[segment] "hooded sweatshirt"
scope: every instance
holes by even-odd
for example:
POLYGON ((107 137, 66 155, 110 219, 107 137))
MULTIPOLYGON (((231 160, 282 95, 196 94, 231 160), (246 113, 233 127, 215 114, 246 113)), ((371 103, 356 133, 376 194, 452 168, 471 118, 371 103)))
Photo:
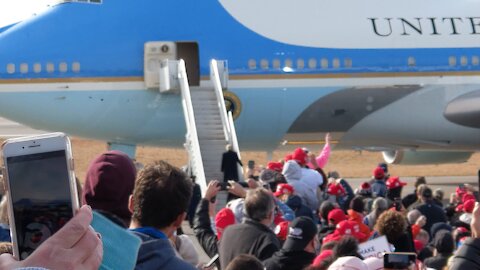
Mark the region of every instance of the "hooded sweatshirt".
POLYGON ((302 172, 301 168, 296 161, 291 160, 286 162, 283 168, 282 174, 284 175, 288 183, 294 187, 295 193, 297 195, 301 198, 303 203, 312 210, 317 210, 319 202, 315 192, 315 190, 310 189, 306 183, 302 181, 302 172))
POLYGON ((128 200, 133 191, 136 175, 136 170, 133 162, 125 153, 118 151, 108 151, 95 158, 89 166, 82 194, 82 203, 90 205, 95 210, 102 210, 118 217, 127 225, 130 224, 131 214, 128 208, 128 200))

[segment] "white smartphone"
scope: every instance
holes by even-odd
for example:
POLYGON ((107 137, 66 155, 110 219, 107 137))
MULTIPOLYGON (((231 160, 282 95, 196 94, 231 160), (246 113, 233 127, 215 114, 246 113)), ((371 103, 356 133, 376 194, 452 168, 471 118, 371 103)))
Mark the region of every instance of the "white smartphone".
POLYGON ((2 147, 2 152, 4 164, 4 180, 8 201, 8 210, 14 256, 19 259, 25 259, 43 242, 61 228, 67 221, 73 217, 79 206, 75 180, 71 147, 69 138, 64 133, 52 133, 43 135, 24 137, 6 140, 2 147))

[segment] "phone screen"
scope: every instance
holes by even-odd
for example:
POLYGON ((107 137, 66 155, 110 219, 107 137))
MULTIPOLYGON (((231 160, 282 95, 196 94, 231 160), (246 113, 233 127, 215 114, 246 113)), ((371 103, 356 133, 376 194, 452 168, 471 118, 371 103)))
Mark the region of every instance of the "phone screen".
POLYGON ((40 244, 57 231, 72 217, 72 205, 66 154, 64 150, 10 157, 7 157, 7 167, 10 190, 10 194, 12 201, 16 233, 20 259, 24 259, 30 255, 40 244))
POLYGON ((415 264, 415 260, 416 258, 415 254, 405 253, 385 253, 384 258, 384 268, 387 269, 410 269, 408 268, 415 264))

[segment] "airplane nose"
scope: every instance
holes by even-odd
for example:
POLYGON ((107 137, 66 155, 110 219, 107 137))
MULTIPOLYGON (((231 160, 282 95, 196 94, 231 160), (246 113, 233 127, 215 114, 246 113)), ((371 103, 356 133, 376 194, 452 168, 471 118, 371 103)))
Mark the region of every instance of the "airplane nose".
POLYGON ((449 103, 448 103, 444 112, 444 117, 450 121, 457 124, 469 127, 480 128, 480 89, 472 92, 462 95, 458 97, 449 103))

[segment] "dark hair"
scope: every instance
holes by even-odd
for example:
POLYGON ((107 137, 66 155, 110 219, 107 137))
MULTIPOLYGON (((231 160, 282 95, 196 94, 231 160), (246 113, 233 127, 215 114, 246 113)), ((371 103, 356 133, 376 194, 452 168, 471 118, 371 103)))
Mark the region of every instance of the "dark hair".
POLYGON ((337 245, 337 241, 329 241, 331 242, 324 243, 321 247, 321 251, 328 250, 333 250, 333 248, 337 245))
POLYGON ((358 240, 352 236, 343 236, 341 239, 333 249, 333 254, 335 259, 338 258, 346 256, 354 256, 359 258, 363 260, 363 258, 358 252, 358 240))
POLYGON ((319 214, 322 219, 326 221, 328 221, 328 215, 330 211, 336 208, 334 203, 330 201, 323 201, 320 206, 319 209, 319 214))
POLYGON ((350 201, 349 208, 357 212, 363 213, 364 209, 364 204, 363 197, 361 196, 356 196, 350 201))
POLYGON ((192 183, 180 169, 171 165, 164 161, 157 161, 152 164, 147 165, 139 172, 133 193, 133 213, 132 218, 139 222, 141 226, 150 226, 158 228, 163 228, 169 226, 181 214, 187 210, 192 194, 192 183))
POLYGON ((423 184, 427 184, 426 181, 425 177, 424 176, 421 176, 417 177, 417 178, 414 184, 415 189, 418 188, 419 185, 423 184))
POLYGON ((251 255, 245 254, 241 254, 237 256, 227 265, 227 266, 225 270, 242 270, 246 269, 251 270, 262 270, 265 268, 264 267, 260 261, 255 257, 251 255))
POLYGON ((275 202, 272 194, 268 191, 262 188, 256 188, 256 189, 248 191, 244 202, 244 208, 246 215, 250 218, 254 220, 259 221, 266 219, 273 210, 275 206, 275 202))

